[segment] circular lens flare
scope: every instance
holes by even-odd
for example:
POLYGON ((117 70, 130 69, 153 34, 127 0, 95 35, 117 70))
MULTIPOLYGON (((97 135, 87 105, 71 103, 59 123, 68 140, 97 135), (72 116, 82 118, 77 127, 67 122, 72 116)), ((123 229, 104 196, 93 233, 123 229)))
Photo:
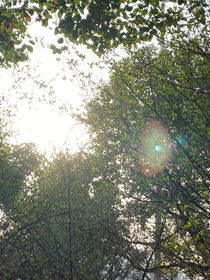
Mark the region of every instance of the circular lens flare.
POLYGON ((142 130, 140 134, 139 141, 139 148, 140 158, 139 162, 141 170, 145 176, 151 177, 155 175, 161 171, 166 165, 170 160, 171 154, 171 150, 170 145, 171 141, 170 136, 167 130, 161 123, 154 119, 150 119, 142 130))
POLYGON ((178 142, 181 144, 186 144, 187 140, 185 136, 181 135, 178 139, 178 142))
POLYGON ((156 151, 161 151, 162 149, 163 148, 159 145, 158 144, 155 148, 156 151))

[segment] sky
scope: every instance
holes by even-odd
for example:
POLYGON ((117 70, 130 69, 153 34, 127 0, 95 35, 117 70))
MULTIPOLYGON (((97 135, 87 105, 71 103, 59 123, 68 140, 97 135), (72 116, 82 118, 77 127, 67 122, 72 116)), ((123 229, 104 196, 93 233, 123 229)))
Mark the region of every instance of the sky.
MULTIPOLYGON (((83 53, 87 58, 83 61, 79 58, 77 69, 68 64, 68 60, 76 60, 77 56, 72 45, 68 42, 64 44, 68 49, 60 55, 53 55, 49 45, 57 42, 58 37, 54 36, 53 31, 41 26, 38 22, 30 24, 28 31, 32 37, 38 37, 43 43, 43 48, 39 42, 34 46, 34 50, 30 57, 30 61, 25 63, 21 63, 19 67, 6 70, 0 68, 0 95, 5 98, 3 105, 6 108, 10 108, 14 114, 9 129, 13 131, 13 137, 12 141, 16 144, 24 142, 34 142, 40 151, 46 151, 51 154, 55 146, 58 149, 67 149, 74 152, 88 140, 88 137, 83 126, 79 125, 72 119, 71 114, 73 112, 82 110, 85 99, 89 97, 81 88, 81 81, 78 73, 82 71, 88 72, 88 68, 87 63, 97 61, 97 57, 89 50, 84 47, 78 47, 78 50, 83 53)), ((97 69, 93 75, 97 80, 108 76, 106 70, 101 72, 97 69)))

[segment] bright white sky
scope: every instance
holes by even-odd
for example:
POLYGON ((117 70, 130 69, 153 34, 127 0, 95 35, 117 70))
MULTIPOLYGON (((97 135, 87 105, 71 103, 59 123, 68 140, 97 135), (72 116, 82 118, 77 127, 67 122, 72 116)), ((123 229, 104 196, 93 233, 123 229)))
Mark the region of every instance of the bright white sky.
MULTIPOLYGON (((74 151, 86 141, 87 136, 84 132, 84 127, 78 126, 70 116, 71 111, 77 108, 81 110, 82 102, 86 94, 81 91, 79 76, 72 81, 72 76, 74 71, 70 70, 67 61, 70 59, 78 59, 70 44, 68 44, 69 49, 61 56, 53 55, 51 50, 46 46, 56 42, 59 37, 55 37, 52 31, 40 26, 37 22, 30 25, 29 30, 30 34, 43 39, 44 49, 39 43, 34 47, 34 51, 31 55, 30 63, 22 63, 20 68, 7 70, 3 69, 0 70, 0 94, 7 97, 4 103, 7 107, 12 108, 15 113, 14 121, 10 127, 15 133, 14 141, 19 144, 23 142, 33 142, 37 145, 39 150, 44 150, 50 153, 55 145, 58 149, 68 149, 74 151), (68 112, 61 113, 56 107, 48 104, 44 101, 39 103, 39 99, 43 100, 45 95, 48 101, 53 99, 50 95, 50 88, 54 93, 60 105, 64 104, 68 112), (40 86, 36 81, 45 83, 47 87, 40 86), (25 96, 31 98, 31 103, 29 103, 27 98, 20 99, 25 96), (60 60, 56 60, 59 56, 60 60), (66 77, 65 81, 62 77, 66 77)), ((81 47, 82 52, 87 56, 89 61, 94 61, 97 59, 92 52, 81 47)), ((87 63, 80 60, 79 65, 79 71, 87 71, 87 63)), ((108 75, 106 71, 102 73, 97 72, 98 79, 108 75)))

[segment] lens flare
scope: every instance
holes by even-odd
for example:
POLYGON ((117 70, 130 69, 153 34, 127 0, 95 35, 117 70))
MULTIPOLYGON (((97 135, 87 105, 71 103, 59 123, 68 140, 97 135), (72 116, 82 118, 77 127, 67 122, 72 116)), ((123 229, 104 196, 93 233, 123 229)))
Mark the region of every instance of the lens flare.
POLYGON ((159 173, 166 165, 170 161, 171 155, 171 150, 170 145, 171 141, 170 136, 167 130, 161 123, 154 119, 150 119, 142 130, 140 134, 139 141, 139 148, 140 158, 139 162, 141 170, 145 176, 151 177, 159 173))
POLYGON ((187 140, 185 136, 181 135, 180 137, 179 135, 178 142, 181 144, 186 144, 187 140))

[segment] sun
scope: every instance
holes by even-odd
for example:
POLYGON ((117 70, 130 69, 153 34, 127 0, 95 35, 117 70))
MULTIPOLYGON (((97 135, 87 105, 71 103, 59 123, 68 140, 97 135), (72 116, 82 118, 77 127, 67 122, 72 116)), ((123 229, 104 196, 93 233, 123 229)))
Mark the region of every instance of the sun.
MULTIPOLYGON (((71 116, 71 112, 65 112, 60 109, 62 104, 66 105, 74 110, 81 110, 84 99, 83 91, 81 91, 79 78, 75 74, 74 68, 71 64, 73 60, 78 61, 77 69, 82 69, 82 73, 88 69, 88 62, 78 60, 77 53, 69 43, 67 52, 59 57, 51 52, 50 45, 56 43, 57 39, 51 30, 38 26, 38 22, 30 25, 29 33, 31 37, 38 38, 34 47, 33 53, 31 53, 29 62, 21 63, 22 66, 16 68, 7 70, 8 79, 3 75, 0 79, 2 96, 7 96, 8 101, 6 105, 15 108, 15 117, 12 129, 15 133, 14 142, 18 144, 25 142, 32 142, 36 144, 39 150, 43 150, 50 154, 56 146, 57 149, 66 149, 75 152, 89 140, 88 135, 84 126, 77 123, 71 116), (53 106, 49 101, 53 91, 56 101, 53 106), (42 44, 38 43, 40 39, 42 44), (9 100, 8 96, 12 97, 9 100)), ((81 48, 81 52, 83 52, 89 63, 96 59, 94 54, 91 54, 90 50, 81 48)), ((100 76, 100 72, 97 67, 95 71, 98 78, 106 76, 103 70, 100 76)))
POLYGON ((54 149, 59 150, 67 149, 71 151, 71 152, 75 152, 81 147, 88 141, 88 135, 85 130, 83 126, 76 124, 74 119, 64 114, 60 114, 55 110, 54 112, 49 105, 45 104, 41 104, 37 109, 33 109, 25 107, 19 115, 19 118, 16 122, 14 128, 16 131, 16 139, 18 139, 18 143, 23 142, 33 142, 37 147, 39 151, 44 151, 48 153, 48 154, 53 153, 54 149))
POLYGON ((62 79, 64 73, 63 68, 68 75, 72 75, 67 70, 68 65, 60 62, 56 61, 56 57, 50 54, 48 49, 45 54, 42 51, 42 62, 37 63, 35 57, 33 66, 33 59, 29 65, 26 64, 15 74, 11 69, 3 71, 7 73, 8 79, 2 79, 0 77, 1 85, 1 91, 2 99, 6 98, 5 106, 12 108, 15 116, 13 119, 12 130, 14 134, 13 144, 18 144, 31 142, 34 143, 39 151, 44 151, 50 154, 55 150, 60 150, 67 149, 72 152, 75 152, 87 142, 88 136, 84 127, 80 125, 71 117, 71 113, 76 110, 81 110, 83 102, 83 97, 80 93, 80 89, 77 81, 69 79, 62 79), (8 88, 8 80, 11 82, 8 88))

